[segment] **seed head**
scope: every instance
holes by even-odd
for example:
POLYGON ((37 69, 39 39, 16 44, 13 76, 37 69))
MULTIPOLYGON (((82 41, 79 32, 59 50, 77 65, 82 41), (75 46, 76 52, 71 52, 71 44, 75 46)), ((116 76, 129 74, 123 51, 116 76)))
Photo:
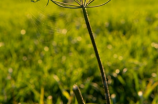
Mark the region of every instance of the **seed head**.
MULTIPOLYGON (((76 3, 78 3, 76 5, 74 4, 67 3, 54 0, 51 0, 53 3, 61 7, 66 8, 74 9, 83 8, 90 8, 99 7, 104 5, 111 1, 112 0, 109 0, 99 5, 91 6, 88 5, 92 3, 96 0, 72 0, 76 3)), ((30 1, 35 2, 39 1, 41 0, 32 0, 30 1)), ((48 1, 46 5, 46 7, 49 3, 49 0, 48 1)))

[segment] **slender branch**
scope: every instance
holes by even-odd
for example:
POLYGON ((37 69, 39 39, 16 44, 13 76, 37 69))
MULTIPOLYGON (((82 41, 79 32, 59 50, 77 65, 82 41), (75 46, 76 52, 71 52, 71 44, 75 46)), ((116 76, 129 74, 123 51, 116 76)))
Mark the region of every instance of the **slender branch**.
POLYGON ((63 6, 65 5, 65 3, 52 0, 51 0, 53 3, 61 7, 65 8, 76 9, 81 8, 81 6, 71 6, 73 5, 69 6, 71 5, 67 6, 63 6))
POLYGON ((89 0, 89 2, 85 5, 87 6, 95 0, 89 0))
POLYGON ((81 4, 78 0, 74 0, 75 2, 81 6, 81 4))
POLYGON ((87 12, 84 6, 82 6, 83 13, 84 17, 87 27, 91 40, 95 53, 99 66, 101 74, 102 79, 105 92, 105 96, 106 102, 108 104, 110 104, 110 96, 108 88, 107 80, 105 74, 104 69, 101 62, 97 48, 94 38, 91 27, 89 21, 88 17, 87 12))
POLYGON ((77 6, 79 5, 75 5, 67 3, 57 1, 53 0, 54 2, 59 3, 63 5, 73 6, 77 6))
POLYGON ((86 6, 86 2, 88 1, 84 0, 84 6, 86 6))
MULTIPOLYGON (((96 5, 96 6, 88 6, 86 8, 94 8, 94 7, 99 7, 104 5, 110 2, 111 0, 108 0, 108 1, 102 4, 99 5, 96 5)), ((90 4, 90 3, 88 5, 90 4)), ((91 3, 92 3, 92 2, 91 3)))

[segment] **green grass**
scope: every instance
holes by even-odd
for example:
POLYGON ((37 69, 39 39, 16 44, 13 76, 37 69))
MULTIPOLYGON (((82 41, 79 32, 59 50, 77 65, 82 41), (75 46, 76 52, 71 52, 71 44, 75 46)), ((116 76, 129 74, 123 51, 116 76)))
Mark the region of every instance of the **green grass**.
MULTIPOLYGON (((85 24, 81 10, 75 10, 59 8, 51 2, 45 7, 47 1, 40 1, 36 3, 33 3, 28 0, 6 0, 1 2, 0 7, 0 77, 0 104, 16 104, 20 102, 21 104, 30 103, 42 103, 41 99, 43 98, 45 103, 50 101, 46 98, 52 98, 54 104, 59 104, 63 101, 63 104, 74 104, 76 101, 72 89, 73 85, 76 84, 80 87, 84 100, 88 103, 94 103, 103 104, 104 100, 104 91, 97 62, 85 24), (25 31, 24 36, 20 33, 25 31)), ((156 0, 134 0, 118 1, 114 0, 102 7, 90 9, 88 9, 89 17, 95 37, 98 48, 103 65, 108 78, 110 94, 114 97, 113 100, 116 100, 117 104, 156 104, 158 101, 158 79, 156 75, 158 75, 158 9, 156 0), (143 95, 139 96, 140 95, 142 91, 143 95)))

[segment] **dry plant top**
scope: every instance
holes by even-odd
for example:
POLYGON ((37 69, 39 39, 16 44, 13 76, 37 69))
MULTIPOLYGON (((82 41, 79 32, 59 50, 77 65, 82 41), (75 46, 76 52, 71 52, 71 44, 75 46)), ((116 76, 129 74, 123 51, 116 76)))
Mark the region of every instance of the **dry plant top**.
MULTIPOLYGON (((110 95, 109 91, 106 77, 103 66, 102 67, 102 62, 101 62, 99 54, 97 48, 94 38, 92 30, 90 24, 88 17, 88 15, 86 9, 86 8, 90 8, 102 6, 108 3, 110 0, 107 1, 99 5, 91 6, 88 5, 94 2, 94 0, 72 0, 76 3, 78 4, 72 4, 58 1, 52 0, 51 0, 53 3, 61 7, 66 8, 74 9, 81 8, 83 11, 83 13, 86 25, 87 25, 87 27, 90 37, 95 53, 98 63, 100 70, 101 75, 104 88, 105 94, 106 104, 110 104, 110 95)), ((80 101, 82 102, 82 99, 78 99, 80 100, 77 102, 81 102, 80 101)), ((49 0, 48 0, 47 5, 49 4, 49 0)), ((78 103, 80 104, 84 104, 84 103, 78 103)), ((76 96, 78 96, 77 94, 76 96)))
MULTIPOLYGON (((96 0, 72 0, 78 4, 78 5, 67 3, 62 2, 54 0, 51 0, 52 2, 61 7, 74 9, 83 8, 90 8, 102 6, 106 4, 112 0, 109 0, 99 5, 91 6, 88 5, 92 3, 96 0)), ((36 2, 41 0, 32 0, 30 1, 35 2, 36 2)), ((47 5, 49 4, 49 0, 48 0, 47 5)))
MULTIPOLYGON (((75 9, 80 8, 84 8, 82 7, 86 8, 90 8, 97 7, 107 4, 109 2, 111 1, 109 0, 107 1, 102 4, 93 6, 89 6, 89 4, 90 4, 96 0, 74 0, 78 5, 71 4, 57 1, 53 0, 50 0, 53 2, 57 5, 61 7, 75 9)), ((49 0, 48 1, 47 6, 49 2, 49 0)))

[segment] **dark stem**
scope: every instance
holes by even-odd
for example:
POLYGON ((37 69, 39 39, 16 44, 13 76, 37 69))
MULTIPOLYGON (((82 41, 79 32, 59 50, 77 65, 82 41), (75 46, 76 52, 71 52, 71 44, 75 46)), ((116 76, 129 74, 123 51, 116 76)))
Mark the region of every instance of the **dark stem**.
POLYGON ((79 89, 77 85, 74 85, 73 88, 73 92, 74 92, 78 102, 78 104, 85 104, 84 100, 79 89))
POLYGON ((104 70, 104 69, 101 62, 97 48, 94 38, 91 27, 89 21, 88 17, 87 12, 84 6, 82 8, 84 17, 87 27, 91 40, 95 53, 99 66, 101 74, 104 87, 105 92, 105 96, 106 102, 108 104, 110 104, 110 96, 109 92, 108 87, 106 76, 104 73, 105 73, 104 70))

